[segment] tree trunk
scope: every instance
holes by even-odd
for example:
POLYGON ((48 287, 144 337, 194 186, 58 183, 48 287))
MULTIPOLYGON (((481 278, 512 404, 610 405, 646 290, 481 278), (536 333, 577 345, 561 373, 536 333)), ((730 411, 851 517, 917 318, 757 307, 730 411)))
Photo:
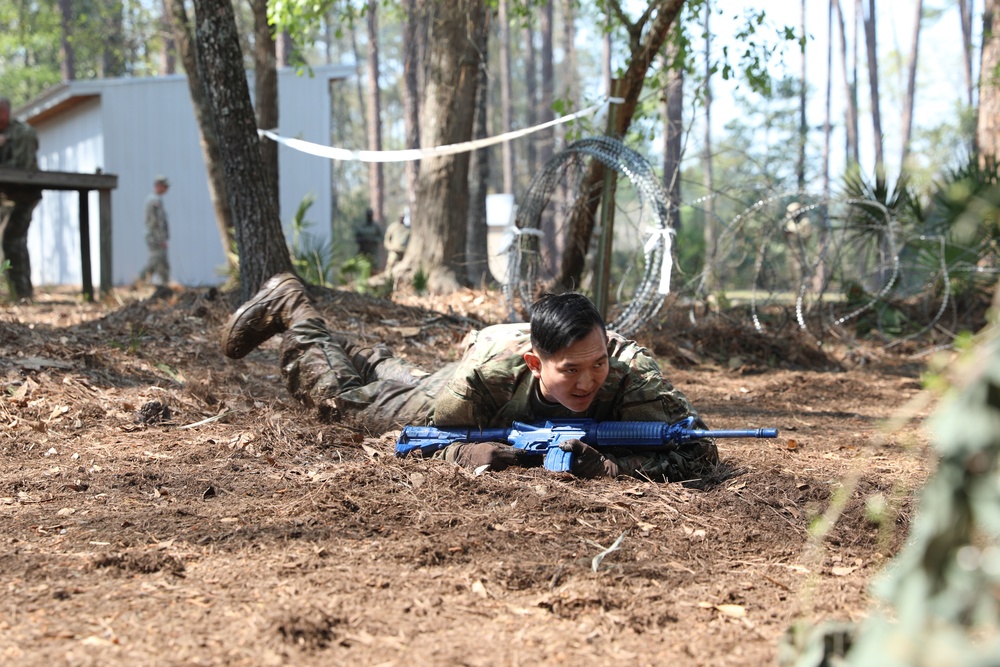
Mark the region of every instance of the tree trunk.
POLYGON ((72 0, 58 0, 58 5, 61 29, 60 34, 60 57, 61 76, 63 81, 70 81, 75 80, 75 53, 72 41, 72 27, 73 23, 72 0))
POLYGON ((219 144, 240 259, 242 298, 247 300, 274 274, 293 269, 272 194, 268 189, 266 173, 261 159, 255 118, 248 87, 231 3, 227 0, 194 0, 196 19, 195 43, 199 73, 205 89, 219 144))
POLYGON ((173 36, 174 31, 172 25, 171 14, 168 4, 169 0, 162 0, 162 11, 159 23, 161 28, 162 44, 160 55, 160 73, 163 75, 173 75, 176 71, 176 60, 177 50, 176 41, 173 36))
MULTIPOLYGON (((525 61, 523 74, 525 83, 525 127, 534 127, 538 121, 537 109, 538 105, 537 74, 537 62, 533 28, 529 21, 524 28, 525 54, 525 61)), ((539 171, 538 151, 536 145, 537 135, 531 135, 524 143, 524 167, 530 179, 539 171)), ((516 177, 515 173, 515 181, 510 192, 515 193, 517 188, 516 177)))
POLYGON ((902 120, 903 131, 900 163, 901 173, 905 172, 906 164, 910 150, 912 130, 912 121, 915 98, 915 89, 920 36, 922 19, 923 0, 917 0, 911 47, 908 64, 906 96, 904 102, 902 120))
MULTIPOLYGON (((624 102, 615 108, 615 136, 625 136, 635 114, 645 77, 653 60, 660 51, 673 23, 684 4, 684 0, 654 0, 650 7, 653 11, 646 11, 642 22, 627 27, 632 36, 630 57, 627 68, 619 80, 618 91, 624 102), (652 21, 644 34, 644 26, 647 21, 652 21)), ((576 197, 576 202, 568 222, 568 240, 560 269, 555 280, 557 287, 567 289, 579 284, 585 265, 585 258, 594 227, 595 214, 601 201, 592 194, 599 192, 604 179, 605 169, 599 161, 592 160, 589 164, 576 197)))
POLYGON ((858 116, 856 103, 855 88, 850 79, 848 54, 844 18, 842 9, 839 0, 832 0, 836 12, 839 25, 839 42, 842 65, 843 82, 845 93, 845 105, 846 165, 849 167, 858 163, 859 154, 858 139, 858 116))
POLYGON ((681 197, 681 158, 683 143, 683 102, 684 62, 677 62, 679 54, 679 45, 672 40, 668 43, 665 60, 667 71, 667 83, 664 96, 665 135, 663 168, 664 182, 669 204, 669 225, 678 232, 681 227, 680 213, 681 197))
POLYGON ((207 183, 223 250, 227 263, 228 275, 235 276, 238 271, 238 259, 233 252, 232 214, 229 205, 227 188, 222 166, 222 157, 206 94, 197 66, 192 27, 186 11, 184 0, 166 0, 171 16, 173 35, 182 64, 186 72, 188 85, 199 133, 200 144, 207 174, 207 183))
MULTIPOLYGON (((470 209, 466 252, 469 284, 479 286, 492 282, 488 264, 488 232, 486 198, 488 191, 490 172, 489 148, 474 150, 470 157, 470 209)), ((484 56, 480 61, 477 75, 474 132, 475 139, 488 137, 488 60, 484 56)), ((484 21, 475 28, 475 39, 478 51, 484 55, 488 53, 489 31, 489 21, 484 21)))
POLYGON ((832 120, 832 86, 833 74, 832 70, 833 56, 833 13, 836 0, 829 0, 828 7, 827 49, 826 58, 827 72, 825 86, 824 135, 824 141, 822 163, 822 195, 825 211, 828 204, 830 193, 830 167, 832 120))
MULTIPOLYGON (((801 72, 799 96, 799 122, 798 155, 796 169, 798 191, 802 193, 805 189, 805 175, 806 151, 808 136, 807 113, 807 76, 806 45, 803 40, 800 48, 801 52, 801 72)), ((806 0, 801 0, 801 29, 804 40, 806 35, 806 0)))
MULTIPOLYGON (((419 36, 422 32, 419 27, 421 20, 416 10, 416 0, 404 0, 405 16, 403 28, 403 58, 404 64, 403 87, 404 128, 406 145, 408 149, 420 148, 419 128, 419 93, 418 74, 420 59, 419 36)), ((416 190, 419 174, 420 161, 413 160, 405 162, 404 171, 406 186, 406 200, 408 208, 413 211, 416 204, 416 190)))
MULTIPOLYGON (((511 132, 512 127, 512 99, 510 63, 510 35, 507 0, 499 0, 498 7, 498 24, 499 68, 501 99, 501 133, 511 132)), ((502 144, 501 149, 503 184, 503 192, 512 194, 514 186, 514 155, 512 142, 507 141, 502 144)))
MULTIPOLYGON (((369 0, 367 15, 367 39, 368 88, 367 105, 368 112, 367 135, 369 150, 382 151, 381 101, 379 75, 378 29, 377 0, 369 0)), ((373 213, 373 220, 384 229, 385 225, 384 210, 384 171, 382 163, 372 162, 368 164, 369 188, 369 206, 373 213)))
POLYGON ((124 56, 125 42, 123 20, 124 6, 122 0, 109 0, 105 6, 107 25, 103 46, 100 70, 100 78, 111 78, 123 76, 125 72, 125 63, 124 56))
MULTIPOLYGON (((537 119, 539 123, 545 123, 554 119, 553 108, 555 90, 554 77, 553 30, 553 0, 545 0, 542 6, 540 25, 541 41, 541 62, 540 66, 541 76, 541 88, 537 119)), ((538 138, 538 161, 543 165, 547 163, 554 153, 554 130, 550 128, 535 134, 538 138)))
POLYGON ((875 154, 875 167, 876 177, 884 177, 883 139, 881 121, 877 51, 875 0, 868 0, 868 12, 863 17, 870 92, 875 154))
MULTIPOLYGON (((267 0, 251 0, 254 22, 255 107, 257 127, 264 129, 274 129, 279 127, 278 93, 276 61, 276 46, 267 17, 267 0)), ((267 137, 259 137, 258 141, 267 181, 268 192, 272 199, 276 211, 280 210, 279 186, 278 144, 267 137)))
POLYGON ((703 208, 704 212, 704 220, 703 237, 705 245, 705 257, 699 291, 703 295, 712 293, 716 288, 717 227, 714 210, 714 176, 712 160, 712 146, 711 115, 713 99, 711 85, 711 76, 712 72, 710 18, 712 10, 710 1, 706 0, 704 25, 705 35, 705 103, 704 134, 702 159, 703 183, 706 194, 703 208))
POLYGON ((983 19, 983 39, 980 68, 980 86, 977 128, 977 139, 979 150, 980 164, 987 167, 995 166, 1000 155, 1000 73, 1000 39, 993 31, 993 25, 1000 9, 1000 0, 985 0, 983 19))
MULTIPOLYGON (((458 0, 448 3, 431 0, 419 0, 418 7, 427 14, 428 37, 420 121, 422 146, 431 147, 469 141, 472 135, 473 115, 469 111, 474 105, 477 73, 481 56, 471 36, 476 26, 485 21, 483 0, 458 0)), ((422 269, 427 277, 427 288, 432 293, 447 294, 466 282, 465 251, 467 232, 469 191, 468 176, 469 154, 463 153, 449 156, 432 157, 422 160, 418 183, 416 209, 412 219, 411 239, 402 262, 403 270, 409 273, 422 269)))
POLYGON ((959 7, 963 47, 963 71, 965 79, 966 91, 966 102, 970 109, 973 105, 973 95, 974 89, 973 85, 972 62, 973 55, 972 32, 972 0, 956 0, 959 7))

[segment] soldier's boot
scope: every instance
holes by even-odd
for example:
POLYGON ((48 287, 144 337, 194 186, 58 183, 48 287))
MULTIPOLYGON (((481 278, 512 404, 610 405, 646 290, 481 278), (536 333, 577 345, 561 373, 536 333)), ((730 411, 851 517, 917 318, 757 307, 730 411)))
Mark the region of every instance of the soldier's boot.
POLYGON ((266 340, 287 330, 298 321, 321 317, 310 301, 299 278, 290 273, 281 273, 270 278, 254 296, 233 313, 223 328, 221 337, 223 350, 227 357, 236 359, 244 357, 266 340))

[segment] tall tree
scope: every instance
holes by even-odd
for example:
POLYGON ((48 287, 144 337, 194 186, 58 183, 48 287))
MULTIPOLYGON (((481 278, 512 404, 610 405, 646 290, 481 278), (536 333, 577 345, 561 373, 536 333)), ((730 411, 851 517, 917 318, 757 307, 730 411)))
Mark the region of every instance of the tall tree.
MULTIPOLYGON (((380 92, 380 78, 377 0, 369 0, 367 10, 367 62, 368 66, 367 125, 368 150, 382 151, 381 97, 380 92)), ((375 222, 384 227, 385 222, 384 213, 384 171, 382 163, 372 162, 368 164, 369 180, 369 203, 375 222)))
POLYGON ((985 0, 983 19, 983 40, 981 54, 979 92, 979 105, 977 127, 977 140, 981 165, 996 165, 1000 154, 1000 37, 995 33, 996 20, 1000 13, 1000 0, 985 0))
POLYGON ((275 204, 267 185, 267 177, 261 157, 254 112, 251 102, 232 6, 229 0, 194 0, 196 19, 195 42, 198 70, 207 94, 208 104, 218 139, 240 261, 240 274, 243 300, 249 299, 271 275, 292 270, 292 265, 275 204))
MULTIPOLYGON (((862 10, 865 37, 866 53, 870 94, 870 104, 872 117, 875 158, 875 172, 878 177, 884 176, 884 166, 883 139, 880 108, 879 79, 877 49, 876 14, 875 0, 868 0, 868 6, 867 11, 862 10)), ((858 7, 863 7, 863 3, 859 0, 858 7)))
MULTIPOLYGON (((538 123, 546 123, 554 119, 553 107, 555 91, 554 65, 553 26, 554 21, 552 0, 544 0, 541 7, 540 20, 541 47, 540 58, 541 86, 537 117, 538 123)), ((551 158, 554 152, 554 130, 550 128, 537 133, 538 141, 538 160, 543 165, 551 158)))
POLYGON ((799 115, 798 154, 796 166, 797 184, 799 192, 803 192, 805 188, 805 178, 806 150, 808 138, 807 111, 807 101, 806 22, 806 0, 801 0, 800 4, 801 28, 802 35, 800 41, 801 64, 799 94, 799 115))
MULTIPOLYGON (((537 55, 534 28, 530 19, 526 19, 523 31, 525 51, 524 56, 525 108, 525 127, 534 127, 538 122, 538 92, 537 55)), ((531 136, 524 144, 524 164, 529 177, 534 175, 539 169, 538 151, 536 147, 536 136, 531 136)), ((516 191, 516 174, 513 189, 509 192, 513 193, 516 191)))
MULTIPOLYGON (((646 75, 654 59, 660 52, 670 29, 684 4, 684 0, 652 0, 634 23, 626 14, 618 0, 608 0, 609 5, 628 35, 630 48, 628 63, 618 85, 619 96, 624 100, 615 110, 615 136, 625 136, 634 118, 646 75)), ((585 264, 585 258, 593 231, 596 211, 601 199, 592 195, 600 191, 606 169, 600 161, 592 160, 588 165, 586 173, 582 179, 568 224, 569 232, 566 250, 555 281, 558 286, 568 288, 579 284, 585 264)))
MULTIPOLYGON (((410 149, 420 148, 419 131, 419 64, 423 61, 421 55, 421 35, 426 32, 421 28, 423 15, 416 12, 416 0, 403 0, 405 13, 403 29, 403 113, 406 147, 410 149)), ((404 171, 406 186, 406 201, 411 213, 416 206, 416 190, 419 174, 419 161, 413 160, 405 162, 404 171)))
POLYGON ((848 56, 846 33, 843 10, 839 0, 832 0, 838 22, 839 49, 841 57, 843 81, 845 96, 845 118, 846 164, 849 166, 857 164, 859 159, 858 128, 858 114, 856 102, 855 85, 850 76, 850 62, 848 56))
POLYGON ((171 20, 172 32, 182 64, 186 72, 189 92, 199 133, 201 150, 207 173, 208 188, 215 215, 223 251, 226 258, 229 275, 237 275, 239 262, 233 252, 233 223, 219 145, 206 92, 198 70, 194 42, 194 30, 186 9, 184 0, 167 0, 171 20))
POLYGON ((123 76, 125 72, 125 48, 126 42, 123 23, 124 5, 123 0, 103 0, 102 12, 105 24, 102 55, 99 69, 101 78, 111 78, 123 76))
MULTIPOLYGON (((433 147, 469 141, 472 135, 473 115, 467 112, 474 106, 476 74, 481 56, 471 36, 475 26, 485 21, 483 0, 458 0, 446 3, 435 0, 418 0, 417 11, 426 15, 428 34, 420 118, 420 133, 423 147, 433 147)), ((449 293, 466 282, 466 268, 463 264, 467 234, 468 206, 468 152, 454 155, 431 157, 422 160, 418 182, 416 209, 412 218, 411 239, 401 263, 402 272, 414 273, 420 269, 427 273, 427 289, 433 293, 449 293)))
MULTIPOLYGON (((512 95, 510 43, 510 29, 508 11, 508 0, 498 0, 498 26, 499 72, 501 96, 500 102, 501 128, 502 133, 510 132, 512 128, 512 95)), ((508 141, 502 144, 501 151, 503 186, 504 193, 512 193, 514 186, 514 155, 512 142, 508 141)))
MULTIPOLYGON (((670 210, 670 224, 673 229, 680 231, 681 184, 681 158, 683 142, 683 108, 684 64, 680 58, 680 47, 677 39, 671 39, 668 43, 664 61, 667 79, 663 97, 664 134, 663 163, 664 186, 667 192, 670 210)), ((674 30, 679 33, 679 27, 674 30)))
POLYGON ((956 0, 959 10, 963 49, 963 73, 965 78, 966 96, 966 103, 971 108, 973 104, 973 94, 974 88, 972 66, 973 53, 972 34, 972 0, 956 0))
POLYGON ((58 5, 60 17, 60 51, 61 75, 63 81, 71 81, 76 78, 75 53, 73 45, 73 23, 72 0, 58 0, 58 5))
POLYGON ((904 100, 902 120, 902 143, 900 163, 901 170, 905 170, 908 157, 910 150, 916 87, 916 78, 919 49, 919 43, 923 13, 923 0, 917 0, 913 31, 907 71, 907 84, 906 95, 904 100))
MULTIPOLYGON (((470 158, 470 205, 466 249, 466 257, 469 283, 475 287, 491 281, 488 262, 488 229, 486 199, 488 192, 490 172, 489 148, 480 148, 473 152, 470 158)), ((477 75, 474 129, 474 139, 485 138, 488 134, 488 62, 485 57, 480 59, 477 75)), ((477 48, 482 55, 488 53, 489 33, 489 21, 485 21, 474 27, 474 37, 477 48)))
POLYGON ((711 34, 710 19, 712 11, 711 2, 706 0, 705 5, 704 31, 705 35, 704 71, 704 131, 702 153, 703 182, 706 194, 706 198, 703 206, 704 214, 703 236, 705 244, 705 259, 699 289, 702 294, 710 293, 715 290, 716 276, 717 235, 716 230, 714 192, 715 194, 712 146, 712 130, 711 125, 713 97, 711 83, 713 68, 711 53, 711 34))
POLYGON ((833 31, 834 17, 833 13, 836 0, 828 0, 828 6, 826 65, 824 120, 823 133, 824 137, 822 161, 822 196, 825 211, 830 195, 830 168, 832 121, 832 92, 833 70, 833 31))
POLYGON ((175 73, 176 69, 176 60, 177 50, 176 41, 173 35, 173 31, 171 13, 168 5, 170 0, 162 0, 162 11, 158 22, 160 27, 161 40, 160 59, 160 75, 170 75, 175 73))
MULTIPOLYGON (((276 45, 267 14, 268 0, 251 0, 254 22, 254 40, 255 92, 254 99, 257 127, 264 129, 276 129, 279 125, 278 92, 276 54, 276 45)), ((280 210, 278 144, 267 137, 259 137, 260 150, 267 181, 268 193, 273 199, 275 210, 280 210)))

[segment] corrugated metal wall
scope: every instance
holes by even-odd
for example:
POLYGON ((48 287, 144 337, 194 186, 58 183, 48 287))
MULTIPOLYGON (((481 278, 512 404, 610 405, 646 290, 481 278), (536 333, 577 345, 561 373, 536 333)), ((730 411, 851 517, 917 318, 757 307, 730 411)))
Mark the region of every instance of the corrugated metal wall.
MULTIPOLYGON (((91 173, 98 167, 119 177, 119 186, 113 193, 113 282, 117 285, 133 282, 148 258, 144 238, 144 204, 157 174, 166 174, 172 185, 164 200, 171 227, 170 254, 172 280, 187 285, 221 284, 224 255, 208 191, 206 174, 185 76, 90 81, 69 83, 68 95, 98 93, 100 97, 43 120, 38 126, 40 169, 91 173)), ((35 284, 80 284, 77 193, 45 192, 28 236, 35 284)), ((350 75, 350 67, 316 67, 313 78, 288 69, 279 73, 279 116, 282 134, 325 144, 330 140, 329 80, 350 75)), ((328 234, 330 214, 330 166, 328 161, 282 147, 279 152, 281 218, 288 235, 291 219, 305 193, 317 197, 308 218, 319 223, 310 231, 320 237, 328 234)), ((99 276, 96 193, 91 193, 91 211, 93 280, 99 276)))

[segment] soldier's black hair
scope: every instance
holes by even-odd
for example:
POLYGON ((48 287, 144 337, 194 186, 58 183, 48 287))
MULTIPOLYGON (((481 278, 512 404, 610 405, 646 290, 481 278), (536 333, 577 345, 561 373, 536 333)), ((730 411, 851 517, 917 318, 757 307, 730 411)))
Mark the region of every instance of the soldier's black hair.
POLYGON ((606 332, 606 325, 602 316, 590 299, 583 294, 569 292, 561 294, 545 293, 532 305, 530 327, 531 343, 536 353, 546 358, 589 335, 596 325, 606 332))

